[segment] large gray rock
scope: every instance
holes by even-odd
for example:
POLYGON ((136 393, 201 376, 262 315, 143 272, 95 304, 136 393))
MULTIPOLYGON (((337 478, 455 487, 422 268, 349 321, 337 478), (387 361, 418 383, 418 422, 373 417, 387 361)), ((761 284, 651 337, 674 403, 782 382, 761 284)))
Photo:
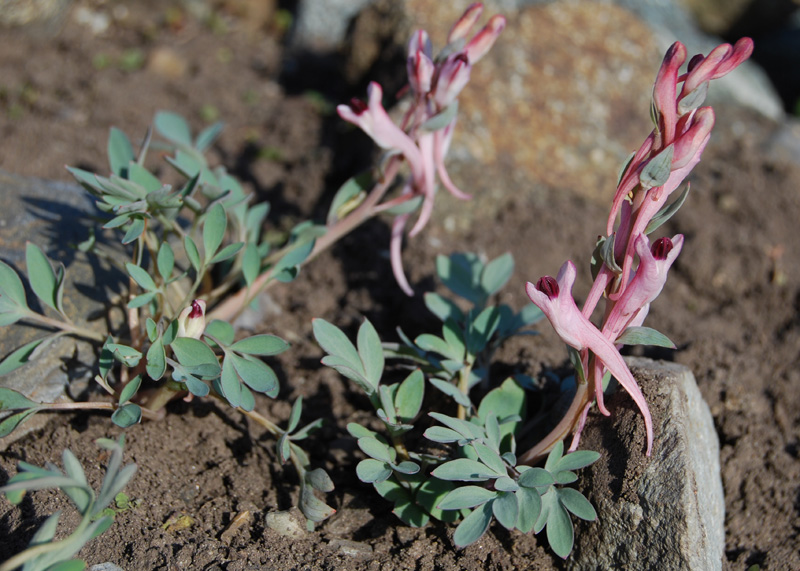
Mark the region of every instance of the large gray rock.
MULTIPOLYGON (((93 202, 86 191, 74 184, 21 177, 0 170, 0 194, 3 198, 3 207, 0 211, 0 259, 25 275, 25 248, 27 240, 36 243, 52 260, 63 262, 67 268, 67 281, 64 297, 65 312, 78 324, 105 328, 104 314, 109 290, 121 275, 111 273, 76 250, 71 246, 87 239, 89 229, 81 224, 94 211, 93 202)), ((90 343, 70 337, 59 337, 34 361, 5 376, 0 376, 0 386, 19 391, 38 402, 54 402, 64 399, 68 383, 82 383, 94 376, 95 350, 90 343)), ((46 334, 46 330, 17 323, 0 329, 0 359, 4 358, 15 349, 46 334)), ((43 424, 49 415, 39 413, 10 436, 0 441, 0 451, 13 439, 43 424)), ((26 283, 29 307, 36 308, 38 302, 26 283)), ((48 308, 45 315, 53 316, 48 308)))
POLYGON ((584 471, 579 481, 580 489, 597 508, 598 521, 581 526, 576 532, 576 547, 567 564, 573 570, 617 569, 636 570, 660 569, 701 571, 721 569, 724 550, 724 497, 720 472, 719 443, 709 408, 702 398, 692 373, 680 365, 643 359, 629 359, 629 364, 649 402, 654 419, 655 443, 651 458, 644 457, 644 427, 641 416, 629 396, 623 392, 616 392, 607 402, 612 417, 592 416, 584 433, 580 448, 606 451, 599 461, 584 471))

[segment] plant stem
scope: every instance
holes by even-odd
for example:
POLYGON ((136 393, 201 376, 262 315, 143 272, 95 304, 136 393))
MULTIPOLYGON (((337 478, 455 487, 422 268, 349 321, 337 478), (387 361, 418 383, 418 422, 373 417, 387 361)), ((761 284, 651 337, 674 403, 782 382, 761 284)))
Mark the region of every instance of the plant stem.
POLYGON ((586 405, 589 404, 592 394, 589 390, 591 384, 587 383, 580 383, 577 387, 576 393, 568 410, 562 419, 551 432, 538 443, 519 457, 518 464, 532 465, 544 458, 555 445, 569 435, 579 420, 582 412, 586 405))
POLYGON ((25 315, 24 320, 64 331, 73 335, 97 342, 101 344, 105 342, 105 336, 93 330, 70 323, 53 319, 37 313, 31 312, 25 315))
MULTIPOLYGON (((466 396, 468 396, 469 390, 469 379, 472 368, 472 363, 462 368, 459 374, 458 388, 460 392, 466 396)), ((459 403, 457 411, 457 418, 464 421, 466 418, 466 408, 459 403)))
MULTIPOLYGON (((59 411, 86 410, 104 410, 115 411, 118 407, 115 403, 103 402, 65 402, 63 403, 47 403, 46 407, 42 412, 59 411)), ((159 417, 151 411, 143 408, 141 413, 147 418, 153 420, 159 417)))
MULTIPOLYGON (((376 207, 388 190, 395 178, 400 166, 400 161, 398 157, 393 157, 387 165, 382 179, 370 192, 364 201, 348 215, 331 226, 325 234, 316 240, 313 250, 308 257, 301 265, 304 265, 332 246, 336 242, 376 214, 376 207)), ((207 316, 207 320, 219 319, 223 321, 232 322, 254 298, 271 284, 273 275, 272 270, 268 269, 256 278, 250 288, 244 288, 226 299, 211 311, 207 316)))

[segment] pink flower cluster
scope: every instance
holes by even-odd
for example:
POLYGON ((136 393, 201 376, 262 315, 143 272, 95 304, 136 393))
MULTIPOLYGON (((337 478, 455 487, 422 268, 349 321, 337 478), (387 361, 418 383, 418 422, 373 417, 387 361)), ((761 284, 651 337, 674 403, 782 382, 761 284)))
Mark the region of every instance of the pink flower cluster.
MULTIPOLYGON (((456 121, 457 98, 469 80, 472 66, 488 52, 505 26, 506 20, 502 15, 494 15, 483 28, 467 40, 483 11, 483 4, 475 3, 469 7, 452 28, 448 36, 448 45, 438 57, 434 58, 430 39, 423 29, 414 33, 409 44, 407 66, 412 105, 398 126, 394 123, 382 105, 383 90, 375 81, 369 84, 367 102, 355 99, 348 105, 338 105, 337 110, 341 118, 358 126, 382 148, 401 155, 409 165, 411 175, 399 198, 384 205, 390 207, 417 197, 423 197, 419 215, 409 234, 412 238, 421 231, 431 217, 436 190, 436 177, 456 197, 467 200, 471 197, 456 187, 445 169, 444 162, 453 134, 456 121)), ((402 270, 401 245, 405 226, 411 213, 398 215, 393 224, 390 248, 393 273, 403 291, 409 295, 414 294, 402 270)))
POLYGON ((656 79, 653 100, 655 128, 624 170, 615 195, 607 225, 607 240, 613 240, 613 259, 603 263, 582 310, 578 309, 571 292, 576 276, 575 266, 570 260, 563 265, 556 279, 548 276, 526 286, 528 296, 545 314, 557 333, 566 344, 580 352, 582 367, 591 392, 572 428, 574 434, 571 449, 576 449, 589 409, 595 400, 602 414, 610 414, 603 403, 602 378, 607 369, 633 398, 643 415, 647 437, 647 455, 651 453, 653 441, 652 418, 645 398, 620 354, 617 340, 627 328, 641 326, 648 312, 650 303, 660 294, 670 268, 683 247, 683 235, 658 239, 652 245, 646 234, 648 227, 700 159, 714 124, 714 113, 710 107, 700 107, 705 98, 709 81, 726 75, 750 56, 753 48, 752 40, 744 38, 732 46, 727 44, 717 47, 707 56, 697 55, 690 60, 687 73, 678 74, 686 58, 686 48, 680 43, 675 43, 668 50, 656 79), (598 302, 605 295, 607 302, 601 327, 596 326, 589 320, 598 302), (614 227, 618 214, 621 221, 615 232, 614 227), (639 264, 634 271, 636 257, 639 264))

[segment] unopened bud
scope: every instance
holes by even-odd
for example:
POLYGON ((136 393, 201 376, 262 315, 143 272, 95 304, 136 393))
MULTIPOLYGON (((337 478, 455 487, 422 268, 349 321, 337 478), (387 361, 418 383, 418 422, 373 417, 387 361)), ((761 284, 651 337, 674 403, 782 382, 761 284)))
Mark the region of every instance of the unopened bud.
POLYGON ((465 50, 471 64, 475 63, 488 53, 498 37, 505 27, 506 23, 506 18, 501 15, 494 15, 488 22, 468 43, 465 50))
POLYGON ((548 296, 549 299, 553 299, 558 297, 559 293, 559 287, 557 281, 553 277, 549 276, 544 276, 537 281, 536 285, 536 289, 548 296))
POLYGON ((178 337, 190 337, 198 340, 205 330, 205 320, 206 302, 202 300, 193 300, 191 305, 183 309, 178 318, 178 337))
POLYGON ((448 44, 463 39, 468 35, 475 24, 480 17, 483 11, 483 7, 482 3, 474 3, 468 7, 464 13, 454 25, 450 31, 448 37, 448 44))

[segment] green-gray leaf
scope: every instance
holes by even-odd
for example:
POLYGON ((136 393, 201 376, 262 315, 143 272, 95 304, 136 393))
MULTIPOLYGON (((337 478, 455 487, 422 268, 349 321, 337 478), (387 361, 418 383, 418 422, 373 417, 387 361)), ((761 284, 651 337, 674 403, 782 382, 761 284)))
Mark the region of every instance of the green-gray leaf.
POLYGON ((447 494, 438 504, 438 508, 444 510, 458 510, 472 508, 480 505, 497 497, 498 493, 479 486, 469 485, 456 488, 447 494))
POLYGON ((285 351, 289 348, 289 344, 285 341, 277 336, 266 334, 260 334, 243 339, 230 346, 230 350, 246 354, 264 356, 270 356, 279 354, 285 351))
POLYGON ((127 428, 136 424, 141 420, 142 412, 140 407, 136 404, 128 403, 115 410, 111 417, 112 421, 118 426, 122 428, 127 428))
POLYGON ((8 297, 13 303, 21 308, 27 308, 27 304, 24 286, 19 276, 15 270, 4 262, 0 261, 0 293, 8 297))
POLYGON ((487 296, 495 293, 501 289, 510 279, 514 269, 514 262, 513 257, 510 253, 506 253, 489 262, 484 268, 481 274, 481 286, 484 290, 487 296))
POLYGON ((557 489, 560 502, 562 503, 565 508, 578 517, 587 521, 595 521, 597 517, 597 513, 591 503, 577 490, 570 488, 562 488, 557 489))
POLYGON ((411 422, 419 413, 424 396, 424 376, 420 370, 416 369, 401 383, 394 398, 394 405, 398 419, 402 422, 411 422))
POLYGON ((163 337, 158 337, 151 345, 147 352, 146 357, 147 363, 146 368, 148 376, 154 380, 160 380, 166 372, 166 358, 163 337))
POLYGON ((396 456, 391 448, 375 438, 369 437, 363 437, 358 439, 358 446, 366 455, 376 460, 387 463, 393 462, 396 456))
POLYGON ((464 547, 478 540, 487 531, 492 519, 492 506, 493 502, 486 502, 472 511, 459 525, 454 533, 453 540, 458 547, 464 547))
POLYGON ((676 349, 675 344, 665 335, 652 328, 640 326, 641 327, 628 327, 617 339, 614 343, 625 345, 645 345, 663 347, 672 349, 676 349))
POLYGON ((639 176, 640 182, 645 189, 661 186, 667 182, 671 172, 671 165, 674 152, 674 145, 671 144, 657 155, 649 160, 643 169, 639 176))
POLYGON ((379 385, 384 366, 384 357, 380 339, 373 325, 366 318, 358 330, 357 340, 358 352, 367 379, 375 388, 379 385))
POLYGON ((139 266, 131 263, 126 263, 125 266, 128 273, 140 287, 147 291, 152 291, 157 289, 157 286, 148 272, 139 266))
POLYGON ((384 462, 370 458, 360 461, 356 468, 356 474, 361 481, 367 483, 377 483, 385 481, 391 476, 393 472, 390 466, 384 462))
POLYGON ((30 285, 37 297, 44 303, 53 309, 57 311, 56 294, 58 283, 55 273, 48 259, 39 247, 29 241, 26 245, 26 261, 30 285))
POLYGON ((206 264, 211 260, 221 244, 224 237, 227 225, 227 216, 223 206, 219 203, 215 203, 206 214, 203 230, 204 257, 206 264))
POLYGON ((459 458, 442 464, 432 471, 432 475, 443 480, 472 482, 498 478, 498 473, 480 462, 464 458, 459 458))
POLYGON ((182 116, 172 112, 160 111, 155 115, 154 122, 156 130, 165 138, 175 143, 189 147, 192 145, 191 132, 188 124, 182 116))
POLYGON ((492 503, 493 515, 501 525, 510 530, 515 527, 518 519, 519 509, 517 496, 513 493, 507 492, 500 492, 498 496, 492 503))
MULTIPOLYGON (((547 519, 547 536, 549 544, 555 553, 566 560, 572 549, 574 540, 574 531, 572 521, 563 505, 559 502, 555 502, 549 511, 547 519)), ((549 493, 556 493, 554 490, 549 493)))

